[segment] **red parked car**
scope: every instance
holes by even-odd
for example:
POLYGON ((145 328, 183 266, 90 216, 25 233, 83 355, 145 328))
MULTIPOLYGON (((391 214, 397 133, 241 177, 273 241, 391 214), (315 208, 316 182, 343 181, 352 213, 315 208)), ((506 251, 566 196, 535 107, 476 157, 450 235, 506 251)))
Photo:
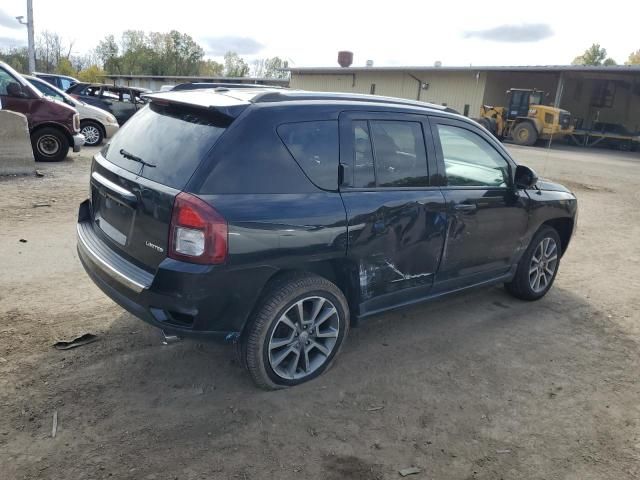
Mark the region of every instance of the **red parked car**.
POLYGON ((34 156, 37 161, 60 161, 66 157, 70 148, 75 152, 79 151, 84 142, 84 136, 80 133, 80 120, 78 112, 64 103, 50 99, 44 96, 27 82, 21 75, 5 63, 0 62, 0 108, 24 114, 27 118, 34 156))

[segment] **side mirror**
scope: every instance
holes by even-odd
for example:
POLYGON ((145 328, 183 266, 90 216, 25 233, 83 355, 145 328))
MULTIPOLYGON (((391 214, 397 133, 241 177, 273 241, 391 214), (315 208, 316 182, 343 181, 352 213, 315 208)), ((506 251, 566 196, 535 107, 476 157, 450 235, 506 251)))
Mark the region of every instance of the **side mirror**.
POLYGON ((516 188, 521 189, 527 189, 531 188, 537 184, 538 177, 534 170, 530 168, 523 165, 518 165, 516 168, 514 181, 516 188))

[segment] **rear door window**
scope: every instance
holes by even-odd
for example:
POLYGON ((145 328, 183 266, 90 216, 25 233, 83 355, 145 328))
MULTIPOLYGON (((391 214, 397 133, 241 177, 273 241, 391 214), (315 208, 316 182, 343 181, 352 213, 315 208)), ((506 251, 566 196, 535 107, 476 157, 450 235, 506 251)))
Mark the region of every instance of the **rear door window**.
POLYGON ((425 141, 421 123, 417 121, 391 120, 352 120, 351 125, 353 147, 352 172, 347 168, 343 185, 355 188, 424 187, 429 185, 429 181, 425 141))
POLYGON ((127 170, 143 177, 182 190, 197 168, 229 124, 229 120, 202 109, 173 106, 162 106, 151 104, 141 110, 121 127, 118 133, 103 151, 103 155, 111 162, 127 170), (145 165, 126 156, 133 156, 154 166, 145 165))
POLYGON ((293 157, 311 181, 321 189, 337 190, 339 157, 338 128, 338 122, 333 120, 325 121, 301 122, 280 125, 277 130, 279 136, 293 157))
POLYGON ((370 121, 370 129, 373 143, 375 158, 375 165, 378 187, 415 187, 428 186, 428 172, 424 139, 421 124, 417 122, 397 121, 370 121))

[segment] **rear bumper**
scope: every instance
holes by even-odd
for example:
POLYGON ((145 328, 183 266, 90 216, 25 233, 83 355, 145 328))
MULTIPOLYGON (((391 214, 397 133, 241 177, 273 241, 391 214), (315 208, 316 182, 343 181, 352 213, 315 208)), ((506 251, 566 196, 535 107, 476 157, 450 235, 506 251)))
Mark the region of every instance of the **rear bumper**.
POLYGON ((234 338, 240 333, 263 286, 271 273, 262 268, 235 271, 224 268, 191 264, 167 258, 160 264, 155 272, 151 272, 136 265, 113 250, 101 239, 91 219, 89 199, 81 204, 77 229, 77 249, 80 260, 88 275, 103 292, 122 307, 137 317, 168 332, 184 336, 193 336, 215 338, 234 338))
POLYGON ((84 135, 78 133, 78 134, 73 135, 73 152, 79 152, 84 144, 85 143, 85 139, 84 135))

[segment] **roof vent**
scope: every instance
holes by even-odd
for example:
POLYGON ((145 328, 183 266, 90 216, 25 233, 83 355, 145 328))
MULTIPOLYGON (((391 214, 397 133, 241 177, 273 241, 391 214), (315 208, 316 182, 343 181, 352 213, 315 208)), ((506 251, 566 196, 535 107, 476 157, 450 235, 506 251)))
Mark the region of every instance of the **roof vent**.
POLYGON ((338 62, 341 67, 346 68, 350 66, 353 62, 353 52, 347 51, 339 51, 338 54, 338 62))
POLYGON ((372 60, 367 60, 366 63, 366 67, 373 67, 374 63, 374 61, 372 60))
POLYGON ((437 68, 442 66, 442 62, 438 60, 439 61, 435 61, 434 63, 434 67, 438 67, 437 68))

